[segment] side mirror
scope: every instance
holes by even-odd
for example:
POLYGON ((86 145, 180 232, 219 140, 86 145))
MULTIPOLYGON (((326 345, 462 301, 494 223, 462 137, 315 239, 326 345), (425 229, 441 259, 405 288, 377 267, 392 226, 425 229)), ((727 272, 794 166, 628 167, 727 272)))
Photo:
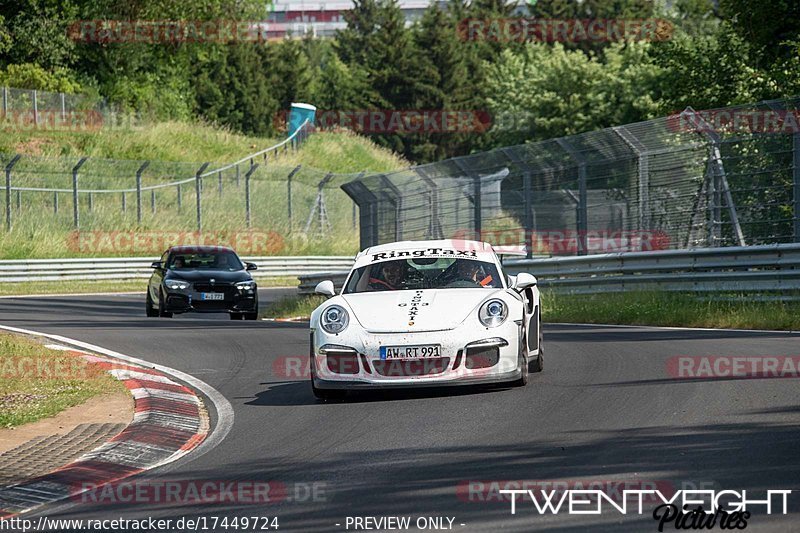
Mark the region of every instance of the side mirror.
POLYGON ((253 271, 258 269, 257 264, 251 262, 247 262, 245 263, 246 267, 246 270, 249 271, 253 271))
POLYGON ((536 277, 528 273, 519 273, 516 277, 513 288, 517 290, 523 290, 533 286, 537 285, 537 281, 536 277))
POLYGON ((326 280, 317 284, 315 288, 315 293, 324 295, 329 296, 335 296, 335 290, 333 282, 330 280, 326 280))
POLYGON ((160 261, 154 261, 150 266, 151 268, 156 269, 160 269, 164 268, 164 266, 162 262, 160 261))

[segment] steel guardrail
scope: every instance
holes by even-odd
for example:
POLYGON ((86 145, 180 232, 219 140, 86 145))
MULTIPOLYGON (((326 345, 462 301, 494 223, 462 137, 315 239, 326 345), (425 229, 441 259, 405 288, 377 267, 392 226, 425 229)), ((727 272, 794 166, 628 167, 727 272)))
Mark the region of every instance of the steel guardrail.
MULTIPOLYGON (((19 282, 85 280, 118 280, 122 281, 148 278, 152 271, 149 265, 159 257, 130 258, 80 258, 56 259, 0 260, 0 282, 10 283, 19 282)), ((251 273, 255 278, 278 277, 293 277, 322 270, 349 269, 353 261, 352 256, 256 256, 254 257, 242 257, 243 261, 254 262, 259 268, 251 273)))
MULTIPOLYGON (((779 292, 800 290, 800 243, 786 244, 641 252, 626 252, 595 255, 509 260, 504 263, 506 273, 513 275, 523 272, 529 272, 538 278, 540 287, 563 293, 585 294, 630 291, 674 291, 710 293, 717 292, 779 292)), ((343 284, 348 270, 333 269, 329 271, 300 275, 299 293, 309 295, 320 280, 331 279, 338 288, 343 284)))

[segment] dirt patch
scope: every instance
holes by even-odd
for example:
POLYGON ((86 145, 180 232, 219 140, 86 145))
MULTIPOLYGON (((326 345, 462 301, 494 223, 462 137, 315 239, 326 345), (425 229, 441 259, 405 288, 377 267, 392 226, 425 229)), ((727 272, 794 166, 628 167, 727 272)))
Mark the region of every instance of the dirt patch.
POLYGON ((82 404, 67 409, 52 417, 10 429, 0 429, 0 453, 8 451, 37 437, 67 434, 82 424, 130 423, 133 417, 134 407, 133 397, 126 391, 112 393, 93 397, 82 404))
POLYGON ((16 143, 14 147, 15 153, 31 156, 41 156, 43 152, 43 146, 53 143, 47 139, 41 138, 30 138, 30 139, 16 143))

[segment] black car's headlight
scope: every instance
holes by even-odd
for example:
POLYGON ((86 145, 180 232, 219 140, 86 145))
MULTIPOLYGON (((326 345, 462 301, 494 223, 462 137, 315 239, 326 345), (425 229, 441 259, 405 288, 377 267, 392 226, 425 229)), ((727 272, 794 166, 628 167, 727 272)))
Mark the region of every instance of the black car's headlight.
POLYGON ((331 305, 322 311, 320 319, 320 325, 325 332, 335 334, 342 332, 346 328, 349 323, 349 314, 344 308, 338 305, 331 305))
POLYGON ((245 281, 235 283, 236 288, 241 291, 251 291, 255 290, 256 286, 256 282, 251 280, 245 281))
POLYGON ((165 285, 168 289, 173 290, 183 290, 189 288, 189 283, 185 281, 181 280, 165 280, 165 285))
POLYGON ((491 299, 483 304, 480 308, 478 313, 480 322, 487 327, 495 327, 501 325, 507 317, 508 313, 508 308, 502 300, 496 299, 491 299))

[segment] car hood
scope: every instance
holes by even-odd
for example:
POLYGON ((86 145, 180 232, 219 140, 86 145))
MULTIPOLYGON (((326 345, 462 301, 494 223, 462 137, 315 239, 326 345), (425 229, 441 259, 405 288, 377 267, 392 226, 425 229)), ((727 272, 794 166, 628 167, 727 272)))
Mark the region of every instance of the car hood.
POLYGON ((453 329, 461 324, 484 300, 502 293, 503 289, 494 290, 473 288, 455 289, 446 289, 409 290, 374 292, 341 295, 350 308, 358 321, 368 332, 385 333, 415 331, 437 331, 453 329))
POLYGON ((217 283, 231 283, 248 280, 252 279, 250 273, 244 270, 235 271, 219 270, 207 270, 192 270, 168 271, 165 279, 185 280, 191 282, 206 282, 213 278, 217 283))

